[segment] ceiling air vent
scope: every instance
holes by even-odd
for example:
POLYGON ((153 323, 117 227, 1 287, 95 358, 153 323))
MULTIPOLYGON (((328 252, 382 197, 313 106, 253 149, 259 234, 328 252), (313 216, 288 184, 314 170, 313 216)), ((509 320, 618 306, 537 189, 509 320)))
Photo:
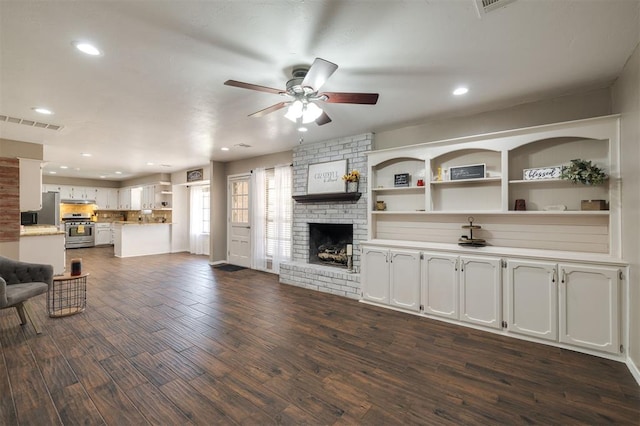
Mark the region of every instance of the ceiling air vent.
POLYGON ((238 144, 233 145, 236 147, 246 148, 250 148, 252 146, 244 143, 240 143, 238 144))
POLYGON ((13 117, 5 115, 0 115, 0 122, 6 122, 10 123, 26 125, 26 126, 52 130, 56 131, 62 129, 63 126, 59 125, 44 123, 32 120, 13 117))
POLYGON ((482 18, 482 16, 492 11, 505 6, 515 1, 516 0, 474 0, 476 5, 479 17, 482 18))

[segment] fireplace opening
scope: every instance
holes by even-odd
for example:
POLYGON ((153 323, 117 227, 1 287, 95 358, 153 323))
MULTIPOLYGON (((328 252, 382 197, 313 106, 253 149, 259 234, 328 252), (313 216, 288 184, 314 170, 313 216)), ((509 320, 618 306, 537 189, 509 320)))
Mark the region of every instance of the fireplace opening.
POLYGON ((329 265, 339 267, 347 268, 347 263, 346 246, 353 243, 353 224, 331 224, 309 223, 309 263, 329 265))

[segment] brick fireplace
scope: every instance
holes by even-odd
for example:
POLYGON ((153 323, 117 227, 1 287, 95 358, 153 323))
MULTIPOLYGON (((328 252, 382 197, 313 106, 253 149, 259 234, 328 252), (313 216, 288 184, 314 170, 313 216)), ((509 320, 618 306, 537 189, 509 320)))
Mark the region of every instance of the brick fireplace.
POLYGON ((293 149, 293 195, 307 195, 307 173, 309 165, 319 163, 346 159, 348 170, 357 169, 361 174, 359 188, 362 195, 358 201, 346 201, 330 200, 302 203, 294 201, 293 214, 293 240, 292 261, 280 265, 280 282, 357 299, 361 298, 360 275, 360 254, 359 243, 367 239, 367 158, 365 153, 372 149, 372 133, 332 140, 311 144, 302 144, 293 149), (349 272, 344 266, 313 263, 309 263, 310 253, 310 224, 330 224, 349 225, 352 229, 353 259, 353 272, 349 272))

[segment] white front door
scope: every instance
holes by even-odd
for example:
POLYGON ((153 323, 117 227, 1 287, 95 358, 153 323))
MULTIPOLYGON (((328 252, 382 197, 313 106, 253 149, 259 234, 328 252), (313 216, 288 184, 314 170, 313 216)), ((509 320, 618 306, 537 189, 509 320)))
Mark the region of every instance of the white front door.
POLYGON ((228 263, 249 268, 251 265, 251 240, 250 217, 250 200, 249 189, 250 175, 228 177, 228 218, 229 222, 228 233, 228 263))

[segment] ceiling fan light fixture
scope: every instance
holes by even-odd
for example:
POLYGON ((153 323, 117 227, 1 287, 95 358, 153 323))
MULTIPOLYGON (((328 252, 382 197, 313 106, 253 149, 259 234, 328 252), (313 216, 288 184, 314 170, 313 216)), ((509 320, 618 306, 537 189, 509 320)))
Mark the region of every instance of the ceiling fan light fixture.
POLYGON ((313 122, 323 114, 323 110, 313 103, 308 103, 303 110, 302 117, 302 122, 305 124, 313 122))
POLYGON ((304 106, 303 102, 299 100, 294 100, 296 101, 292 102, 288 108, 287 112, 285 115, 286 118, 294 122, 296 122, 298 118, 302 117, 303 113, 304 106))
POLYGON ((306 132, 309 130, 304 126, 299 126, 297 130, 300 132, 306 132))

